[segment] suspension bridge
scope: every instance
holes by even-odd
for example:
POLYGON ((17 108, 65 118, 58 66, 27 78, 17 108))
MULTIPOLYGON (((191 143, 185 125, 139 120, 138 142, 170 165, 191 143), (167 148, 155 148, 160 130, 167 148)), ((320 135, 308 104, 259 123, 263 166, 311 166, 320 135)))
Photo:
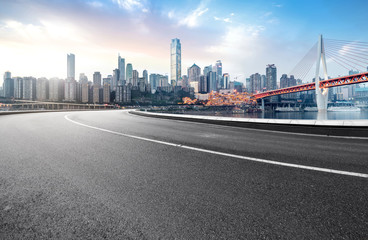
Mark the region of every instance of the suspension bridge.
POLYGON ((256 100, 274 96, 292 93, 315 90, 318 111, 327 111, 328 95, 328 89, 334 87, 363 83, 368 81, 368 74, 367 70, 368 62, 368 43, 364 42, 340 40, 328 39, 324 39, 321 34, 318 41, 309 51, 291 72, 294 75, 299 79, 305 79, 314 65, 316 70, 314 77, 314 82, 290 87, 266 91, 252 95, 252 98, 256 100), (327 59, 350 72, 358 72, 358 73, 340 77, 333 78, 329 78, 327 70, 327 59), (325 80, 320 80, 320 74, 322 74, 325 80), (322 72, 320 67, 322 63, 322 72))

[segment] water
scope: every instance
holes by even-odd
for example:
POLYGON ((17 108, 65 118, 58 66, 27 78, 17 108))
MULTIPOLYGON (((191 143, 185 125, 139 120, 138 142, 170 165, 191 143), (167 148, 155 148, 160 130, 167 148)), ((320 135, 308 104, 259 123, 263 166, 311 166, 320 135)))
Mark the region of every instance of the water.
POLYGON ((329 112, 325 113, 311 112, 260 112, 254 113, 234 114, 227 112, 214 112, 200 111, 198 112, 188 112, 188 114, 203 115, 221 116, 228 117, 251 118, 279 119, 292 119, 315 120, 368 120, 368 111, 354 112, 329 112))

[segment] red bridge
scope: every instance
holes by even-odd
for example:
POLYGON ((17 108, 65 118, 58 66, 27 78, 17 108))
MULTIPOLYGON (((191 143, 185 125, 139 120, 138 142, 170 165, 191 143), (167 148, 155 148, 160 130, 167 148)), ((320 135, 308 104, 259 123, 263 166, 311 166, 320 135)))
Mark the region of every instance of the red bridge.
MULTIPOLYGON (((342 77, 334 78, 322 81, 319 82, 319 85, 320 89, 328 88, 347 85, 368 82, 368 72, 363 72, 365 73, 361 73, 342 77)), ((273 96, 291 93, 314 90, 316 89, 315 83, 306 83, 308 84, 299 85, 282 89, 272 90, 256 94, 255 94, 251 97, 254 99, 260 99, 273 96)))

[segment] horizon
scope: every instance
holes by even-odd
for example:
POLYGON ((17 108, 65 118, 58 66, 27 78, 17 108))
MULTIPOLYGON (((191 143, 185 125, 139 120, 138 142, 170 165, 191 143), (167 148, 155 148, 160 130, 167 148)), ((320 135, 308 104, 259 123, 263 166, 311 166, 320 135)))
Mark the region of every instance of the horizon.
MULTIPOLYGON (((169 1, 127 0, 75 1, 21 1, 17 0, 10 2, 0 0, 1 7, 0 28, 0 49, 1 55, 0 72, 10 71, 13 76, 27 76, 66 79, 66 54, 71 53, 75 54, 76 62, 76 80, 80 73, 85 73, 90 81, 94 72, 100 72, 103 77, 112 74, 113 69, 117 68, 117 58, 119 53, 126 63, 130 63, 141 74, 146 68, 149 74, 156 73, 169 76, 170 68, 170 43, 172 38, 179 38, 182 46, 182 75, 186 75, 187 68, 196 63, 202 70, 205 66, 214 65, 217 60, 221 60, 223 65, 223 73, 229 73, 232 81, 238 76, 237 80, 242 82, 253 73, 265 74, 266 64, 276 64, 278 83, 282 74, 290 74, 291 70, 316 42, 320 33, 328 38, 345 39, 348 35, 351 41, 368 41, 367 34, 358 30, 364 29, 364 15, 359 14, 368 4, 363 1, 336 3, 341 1, 308 1, 308 4, 302 2, 284 1, 271 2, 267 1, 245 2, 230 1, 226 3, 217 0, 189 1, 181 1, 173 3, 169 1), (350 6, 358 6, 354 19, 340 19, 339 12, 350 6)), ((332 77, 343 74, 347 71, 330 64, 329 73, 332 77)))

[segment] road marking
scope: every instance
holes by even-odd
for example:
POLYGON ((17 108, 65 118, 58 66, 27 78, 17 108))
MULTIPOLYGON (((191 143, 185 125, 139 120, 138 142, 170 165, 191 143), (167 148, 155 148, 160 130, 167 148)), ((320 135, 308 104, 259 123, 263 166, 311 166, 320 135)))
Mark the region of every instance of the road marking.
POLYGON ((85 127, 105 132, 113 134, 131 138, 161 144, 176 147, 201 152, 213 154, 223 156, 241 159, 255 162, 259 162, 269 164, 282 166, 296 168, 309 170, 336 174, 345 175, 364 178, 368 178, 368 174, 353 172, 337 170, 325 168, 315 167, 303 165, 288 163, 281 162, 263 159, 243 156, 239 155, 210 150, 194 147, 178 144, 157 140, 126 134, 105 129, 88 125, 72 120, 65 114, 64 118, 69 121, 75 124, 85 127))
POLYGON ((214 127, 219 129, 224 128, 230 128, 243 129, 262 132, 267 132, 284 134, 291 135, 303 136, 318 137, 336 138, 339 139, 351 139, 364 140, 368 140, 368 137, 364 137, 344 136, 324 135, 318 134, 311 134, 305 133, 289 132, 273 130, 261 129, 245 127, 232 126, 216 124, 217 123, 206 123, 198 122, 187 120, 181 120, 173 118, 157 117, 156 118, 148 115, 140 115, 128 112, 129 115, 137 117, 148 118, 154 118, 160 120, 169 120, 185 123, 206 125, 210 125, 214 127))

